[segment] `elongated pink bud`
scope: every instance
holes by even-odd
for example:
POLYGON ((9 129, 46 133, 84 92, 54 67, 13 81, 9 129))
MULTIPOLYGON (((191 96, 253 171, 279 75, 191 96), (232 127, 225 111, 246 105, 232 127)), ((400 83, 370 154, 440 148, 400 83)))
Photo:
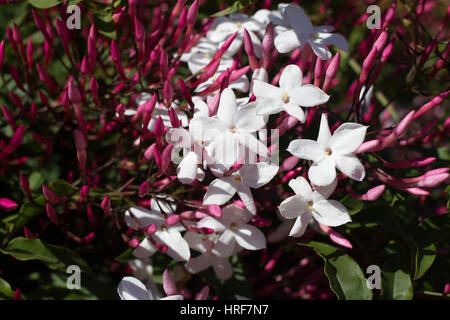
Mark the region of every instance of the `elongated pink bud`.
POLYGON ((172 103, 173 93, 173 89, 169 81, 167 80, 166 79, 164 86, 164 90, 163 90, 165 102, 167 107, 170 107, 172 103))
POLYGON ((183 80, 180 78, 179 77, 178 83, 180 87, 180 89, 183 95, 187 102, 188 102, 189 106, 193 108, 194 106, 190 92, 183 80))
POLYGON ((82 132, 76 129, 74 131, 74 137, 76 148, 76 149, 80 151, 85 150, 87 145, 85 137, 82 132))
POLYGON ((128 243, 129 247, 133 248, 137 248, 139 246, 140 242, 137 238, 135 238, 131 239, 128 243))
POLYGON ((166 224, 170 226, 174 225, 178 223, 180 219, 180 215, 173 214, 173 215, 168 216, 166 219, 166 224))
POLYGON ((409 126, 413 120, 413 119, 415 112, 416 111, 410 111, 402 120, 396 127, 394 130, 394 135, 398 136, 396 137, 401 137, 406 131, 409 126))
POLYGON ((43 194, 46 200, 51 203, 54 204, 60 203, 61 199, 61 198, 56 195, 46 184, 43 184, 42 187, 43 194))
POLYGON ((413 120, 417 119, 419 117, 423 114, 429 111, 438 105, 447 97, 450 92, 450 90, 449 90, 447 91, 446 91, 433 98, 432 100, 425 104, 421 107, 419 109, 414 115, 413 120))
POLYGON ((152 159, 154 155, 154 151, 156 147, 156 143, 154 143, 148 147, 144 153, 144 157, 148 160, 152 159))
POLYGON ((142 24, 137 17, 135 17, 133 18, 134 26, 134 33, 137 41, 140 42, 144 41, 145 39, 145 30, 142 24))
POLYGON ((230 46, 238 34, 239 33, 237 30, 236 32, 230 35, 224 42, 220 48, 214 55, 212 60, 219 59, 224 55, 226 51, 230 46))
POLYGON ((8 210, 16 208, 18 205, 17 203, 12 200, 8 198, 0 198, 0 208, 3 209, 8 210))
POLYGON ((159 62, 160 70, 162 77, 164 81, 167 79, 168 69, 168 59, 166 50, 162 49, 164 50, 161 50, 159 62))
POLYGON ((199 1, 197 0, 195 0, 191 6, 190 7, 187 16, 187 24, 190 25, 194 25, 198 15, 199 5, 199 1))
POLYGON ((178 128, 180 125, 180 121, 176 112, 171 106, 169 109, 169 115, 171 124, 173 128, 178 128))
POLYGON ((83 185, 80 191, 80 196, 79 201, 83 201, 84 199, 88 198, 90 191, 90 187, 88 185, 84 185, 84 187, 83 185))
POLYGON ((155 123, 154 131, 154 135, 158 137, 161 137, 164 132, 164 124, 162 119, 159 115, 155 123))
POLYGON ((41 16, 38 13, 37 14, 33 8, 32 11, 33 18, 37 27, 38 27, 43 34, 46 39, 49 39, 49 35, 47 33, 46 29, 45 24, 41 16))
POLYGON ((337 244, 347 248, 352 248, 352 243, 351 245, 350 241, 345 238, 339 233, 331 228, 331 227, 321 224, 319 224, 320 228, 326 233, 327 233, 332 241, 337 244))
POLYGON ((249 59, 249 64, 252 70, 256 70, 260 67, 259 63, 255 55, 254 50, 253 44, 252 40, 248 32, 244 27, 244 47, 249 59))
POLYGON ((195 296, 195 300, 206 300, 208 297, 210 289, 208 285, 205 285, 195 296))
POLYGON ((288 171, 292 169, 296 166, 300 159, 294 156, 290 156, 284 160, 280 167, 279 172, 288 171))
POLYGON ((111 201, 108 195, 106 195, 102 201, 101 203, 101 207, 106 215, 111 215, 111 201))
POLYGON ((151 224, 146 228, 145 232, 150 235, 156 232, 157 230, 157 226, 155 224, 151 224))
POLYGON ((0 43, 0 73, 2 72, 3 62, 4 64, 5 48, 5 40, 2 40, 0 43))
POLYGON ((420 188, 414 187, 412 188, 405 188, 404 190, 414 195, 422 196, 426 196, 429 195, 429 192, 426 190, 420 188))
POLYGON ((69 99, 73 104, 77 104, 81 103, 81 95, 79 90, 75 84, 74 83, 73 79, 70 79, 68 83, 68 95, 69 99))
POLYGON ((360 83, 364 83, 366 80, 375 62, 375 60, 379 52, 378 49, 374 46, 367 56, 363 62, 362 69, 362 71, 360 75, 360 83))
POLYGON ((434 175, 430 176, 427 176, 423 177, 423 179, 418 182, 417 185, 419 187, 423 187, 432 188, 438 185, 447 180, 450 176, 450 174, 448 173, 442 173, 434 175))
POLYGON ((39 63, 36 64, 40 79, 44 82, 49 89, 52 94, 56 94, 58 90, 57 90, 55 82, 50 77, 44 67, 39 63))
POLYGON ((15 122, 14 118, 11 112, 3 105, 1 105, 1 109, 4 117, 6 121, 10 124, 13 130, 16 130, 17 126, 15 122))
POLYGON ((173 278, 169 272, 168 269, 166 269, 163 274, 163 288, 167 296, 176 295, 178 292, 176 285, 173 278))
POLYGON ((331 82, 336 76, 339 69, 340 61, 340 53, 338 52, 332 59, 326 70, 325 77, 325 81, 322 89, 326 92, 328 89, 331 82))
POLYGON ((143 197, 149 192, 150 188, 149 182, 145 181, 140 185, 139 190, 138 194, 140 196, 138 197, 143 197))
POLYGON ((33 64, 33 51, 34 51, 32 39, 30 36, 28 39, 26 51, 28 72, 30 73, 32 72, 33 64))
POLYGON ((97 105, 101 103, 100 102, 98 98, 98 83, 95 77, 92 77, 90 81, 90 88, 92 96, 92 97, 94 101, 97 105))
POLYGON ((58 219, 56 211, 52 205, 53 204, 47 203, 46 206, 46 211, 47 215, 51 222, 55 224, 56 225, 58 225, 58 219))
POLYGON ((96 31, 95 26, 96 25, 92 24, 89 32, 88 41, 88 55, 91 68, 91 70, 94 70, 96 63, 97 52, 96 45, 96 31))
POLYGON ((262 53, 261 64, 264 69, 267 69, 271 59, 271 55, 274 45, 274 27, 272 22, 270 22, 267 26, 263 37, 262 44, 262 53))
POLYGON ((10 74, 14 81, 16 82, 17 86, 23 90, 24 90, 24 88, 21 80, 20 79, 19 73, 18 71, 12 63, 9 63, 10 74))
POLYGON ((377 50, 379 52, 381 52, 388 38, 388 33, 387 31, 383 31, 379 36, 373 45, 373 48, 377 50))
POLYGON ((0 151, 0 158, 8 156, 10 154, 20 146, 23 140, 25 133, 24 129, 24 125, 20 125, 15 132, 9 143, 4 149, 0 151))
POLYGON ((20 175, 20 182, 21 186, 28 198, 31 198, 31 193, 29 181, 27 177, 21 174, 20 175))

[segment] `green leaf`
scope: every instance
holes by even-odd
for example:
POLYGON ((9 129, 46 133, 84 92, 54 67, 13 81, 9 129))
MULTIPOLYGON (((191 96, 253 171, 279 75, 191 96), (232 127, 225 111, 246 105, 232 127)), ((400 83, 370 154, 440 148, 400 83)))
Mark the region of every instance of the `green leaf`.
POLYGON ((335 247, 321 242, 309 241, 311 242, 303 242, 298 244, 313 248, 325 262, 324 272, 328 279, 329 279, 330 287, 340 300, 372 300, 372 292, 367 285, 367 281, 359 265, 347 254, 335 247))
POLYGON ((107 7, 105 10, 101 11, 100 10, 95 12, 94 17, 94 22, 99 31, 100 34, 104 35, 104 36, 112 39, 116 39, 117 34, 116 33, 115 27, 112 18, 112 14, 111 10, 107 7))
POLYGON ((0 279, 0 300, 12 299, 14 296, 14 291, 12 291, 12 290, 8 282, 7 282, 1 278, 0 279))
POLYGON ((417 248, 416 254, 415 267, 415 271, 414 280, 417 280, 423 276, 430 267, 431 267, 434 262, 436 258, 436 246, 433 244, 428 245, 430 246, 425 247, 421 247, 417 248))
POLYGON ((2 253, 11 255, 20 261, 39 260, 45 264, 51 269, 66 272, 68 265, 78 265, 82 271, 91 272, 91 270, 87 263, 74 251, 68 248, 49 244, 39 239, 29 239, 22 237, 16 237, 9 242, 5 249, 0 250, 2 253))
POLYGON ((345 196, 340 202, 348 209, 350 214, 352 215, 357 213, 363 209, 364 205, 363 201, 355 199, 349 195, 345 196))
POLYGON ((409 260, 408 253, 405 247, 398 243, 391 241, 384 250, 387 256, 382 268, 381 275, 382 292, 380 297, 381 299, 398 300, 410 300, 413 296, 412 281, 410 276, 409 267, 409 260))
POLYGON ((256 0, 240 0, 236 1, 226 9, 222 10, 210 16, 214 17, 218 17, 228 15, 234 12, 244 8, 256 2, 256 0))
POLYGON ((55 6, 58 5, 64 1, 62 0, 27 0, 28 3, 37 8, 44 9, 50 8, 55 6))

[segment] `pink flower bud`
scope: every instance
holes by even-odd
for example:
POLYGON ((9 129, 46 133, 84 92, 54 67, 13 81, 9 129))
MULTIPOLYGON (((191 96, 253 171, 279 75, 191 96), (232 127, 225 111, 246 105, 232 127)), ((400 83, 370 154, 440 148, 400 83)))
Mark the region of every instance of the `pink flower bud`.
POLYGON ((396 127, 394 130, 394 135, 397 137, 401 137, 406 131, 409 126, 413 120, 413 119, 415 112, 416 111, 410 111, 402 120, 396 127))
POLYGON ((440 94, 427 103, 425 104, 421 107, 419 109, 414 115, 413 120, 417 119, 418 117, 434 108, 436 106, 440 104, 447 96, 450 92, 450 90, 449 90, 440 94))
POLYGON ((0 73, 1 73, 4 61, 5 51, 5 40, 2 40, 0 43, 0 73))
POLYGON ((82 132, 76 129, 74 131, 74 137, 76 148, 77 150, 82 151, 80 150, 85 150, 87 145, 85 137, 82 132))
POLYGON ((77 104, 81 103, 81 95, 79 90, 75 84, 74 83, 73 79, 70 79, 68 83, 68 95, 69 99, 73 104, 77 104))
POLYGON ((194 107, 194 103, 193 103, 191 95, 189 91, 189 90, 184 82, 181 78, 179 78, 178 83, 180 87, 180 89, 184 97, 187 101, 189 105, 189 106, 194 107))
POLYGON ((21 174, 20 175, 20 182, 21 186, 25 193, 29 198, 31 198, 31 194, 29 181, 27 177, 21 174))
POLYGON ((197 18, 199 7, 199 1, 197 0, 195 0, 191 6, 190 7, 187 16, 187 24, 190 25, 194 25, 197 18))
POLYGON ((144 41, 145 37, 145 30, 142 24, 137 17, 133 17, 134 25, 134 33, 137 41, 140 42, 144 41))
POLYGON ((423 187, 432 188, 447 180, 450 176, 450 174, 448 173, 439 173, 441 174, 437 174, 430 176, 424 176, 422 180, 420 180, 417 184, 418 187, 423 187))
POLYGON ((49 203, 47 203, 46 206, 46 211, 47 215, 51 222, 55 224, 56 226, 58 223, 58 219, 57 214, 53 206, 49 203))
POLYGON ((17 203, 10 199, 6 198, 0 198, 0 208, 3 209, 8 210, 16 208, 18 205, 17 203))
POLYGON ((162 49, 164 50, 161 50, 159 62, 160 70, 163 80, 165 80, 167 79, 168 69, 168 59, 166 50, 162 49))
POLYGON ((320 228, 329 235, 330 239, 331 240, 335 243, 344 247, 352 249, 352 245, 349 240, 348 240, 341 235, 341 234, 329 227, 321 224, 319 224, 320 228))
POLYGON ((88 185, 84 185, 84 187, 83 185, 80 191, 80 199, 86 199, 89 195, 90 191, 90 187, 88 185))
POLYGON ((98 95, 98 83, 95 77, 92 77, 90 81, 90 88, 93 99, 96 104, 99 104, 98 95))
POLYGON ((158 137, 161 137, 163 135, 164 131, 164 124, 162 119, 159 115, 155 123, 154 131, 154 135, 158 137))
POLYGON ((54 204, 56 204, 61 202, 61 199, 45 184, 43 184, 42 187, 43 194, 46 200, 51 203, 54 204))
POLYGON ((92 71, 95 67, 96 63, 97 50, 96 49, 96 33, 95 26, 96 25, 92 24, 89 32, 88 41, 88 55, 90 64, 92 71))
POLYGON ((171 215, 166 218, 166 224, 170 226, 174 225, 178 223, 180 219, 180 216, 175 214, 171 215))
POLYGON ((180 125, 180 121, 176 112, 171 106, 169 109, 169 115, 171 124, 173 128, 178 128, 180 125))
POLYGON ((169 81, 167 80, 166 80, 164 85, 164 89, 163 92, 167 108, 168 107, 171 105, 171 104, 173 96, 173 89, 169 81))
POLYGON ((177 294, 178 292, 176 285, 173 278, 172 277, 169 272, 168 269, 166 269, 163 274, 163 288, 165 292, 168 296, 177 294))
POLYGON ((106 195, 102 201, 101 203, 101 207, 106 215, 111 215, 111 201, 108 195, 106 195))
POLYGON ((205 285, 195 296, 195 300, 206 300, 208 298, 209 292, 210 290, 208 285, 205 285))
POLYGON ((271 58, 271 53, 273 49, 274 43, 274 27, 272 22, 270 22, 267 26, 263 37, 262 44, 262 67, 266 69, 267 69, 271 58))
POLYGON ((156 143, 154 143, 148 147, 144 153, 144 157, 148 160, 152 159, 154 155, 154 151, 156 147, 156 143))
POLYGON ((387 31, 383 31, 379 36, 373 45, 373 49, 371 50, 375 49, 378 51, 376 52, 381 52, 388 38, 388 34, 387 31))
POLYGON ((128 243, 129 247, 133 248, 137 248, 139 246, 140 242, 137 238, 135 238, 131 239, 128 243))
POLYGON ((280 167, 279 172, 288 171, 292 169, 296 166, 300 159, 294 156, 290 156, 284 160, 280 167))
POLYGON ((140 196, 138 197, 143 197, 149 192, 150 188, 149 182, 145 181, 140 185, 139 190, 138 194, 140 196))
POLYGON ((146 231, 145 232, 150 235, 156 232, 157 230, 157 226, 154 224, 150 224, 146 229, 146 231))

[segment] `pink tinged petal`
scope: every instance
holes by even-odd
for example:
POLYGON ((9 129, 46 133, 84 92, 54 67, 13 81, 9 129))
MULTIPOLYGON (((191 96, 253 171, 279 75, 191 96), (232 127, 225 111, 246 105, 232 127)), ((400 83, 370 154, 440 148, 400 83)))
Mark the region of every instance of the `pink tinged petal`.
POLYGON ((284 104, 284 108, 287 113, 291 116, 297 119, 302 123, 305 121, 305 114, 301 107, 298 105, 290 103, 285 105, 284 104))
POLYGON ((242 201, 245 205, 248 210, 249 211, 253 214, 256 214, 256 210, 257 211, 251 191, 249 187, 243 183, 239 183, 241 184, 238 184, 237 192, 242 201))
POLYGON ((279 81, 279 86, 284 92, 289 93, 297 87, 301 86, 303 77, 300 67, 294 64, 289 64, 291 65, 286 66, 281 74, 279 81))
POLYGON ((294 237, 299 237, 303 235, 309 223, 311 222, 312 218, 310 210, 306 210, 304 213, 297 217, 293 226, 289 234, 289 236, 294 237))
POLYGON ((181 295, 172 295, 165 297, 158 300, 184 300, 184 297, 181 295))
POLYGON ((277 113, 283 110, 283 103, 281 99, 281 98, 261 98, 257 99, 257 114, 260 115, 268 115, 277 113))
POLYGON ((293 226, 293 224, 294 223, 290 222, 295 220, 290 220, 292 221, 287 221, 280 224, 275 231, 270 234, 267 238, 268 242, 277 242, 282 240, 288 236, 293 226))
POLYGON ((342 225, 346 223, 351 222, 351 218, 349 214, 347 209, 339 201, 333 200, 323 200, 314 203, 313 206, 312 214, 315 220, 322 224, 327 226, 334 227, 342 225))
POLYGON ((288 184, 290 188, 294 191, 296 195, 300 195, 304 197, 306 199, 312 199, 312 196, 313 192, 310 185, 305 178, 300 176, 295 179, 290 180, 288 184))
POLYGON ((124 277, 120 282, 117 290, 121 300, 150 300, 148 292, 145 286, 142 282, 137 279, 133 277, 124 277))
POLYGON ((226 223, 230 224, 233 222, 241 223, 245 223, 251 220, 254 216, 254 215, 247 210, 242 203, 239 205, 235 204, 237 201, 235 203, 231 204, 224 208, 223 209, 223 219, 226 223))
POLYGON ((146 259, 148 258, 158 251, 158 250, 151 242, 148 238, 144 238, 137 248, 133 251, 133 255, 138 258, 142 259, 146 259))
POLYGON ((301 46, 301 44, 299 40, 295 31, 293 30, 287 30, 280 33, 275 37, 274 41, 274 45, 278 52, 283 53, 288 53, 301 46))
POLYGON ((246 224, 242 224, 237 227, 233 232, 236 241, 239 245, 245 249, 250 250, 258 250, 266 248, 266 239, 264 234, 257 228, 251 225, 246 224))
POLYGON ((326 186, 332 183, 336 177, 335 162, 332 156, 328 156, 318 162, 314 162, 309 169, 308 174, 309 179, 314 185, 319 186, 326 186))
POLYGON ((338 182, 337 179, 334 179, 334 180, 330 185, 317 187, 313 195, 314 199, 312 200, 316 201, 314 200, 318 198, 324 199, 327 199, 332 195, 336 188, 338 182))
POLYGON ((192 183, 195 179, 197 175, 198 162, 198 158, 195 152, 189 152, 183 159, 178 166, 177 171, 177 177, 180 181, 181 183, 186 184, 192 183))
POLYGON ((166 245, 167 245, 168 249, 167 254, 174 259, 182 261, 187 261, 190 257, 190 253, 189 246, 186 240, 181 236, 180 232, 169 227, 166 231, 157 231, 154 235, 155 238, 157 238, 166 245))
POLYGON ((334 28, 333 26, 329 26, 323 25, 324 26, 319 26, 313 27, 313 33, 315 34, 320 32, 323 33, 328 33, 333 32, 334 28))
POLYGON ((244 178, 245 183, 252 188, 259 188, 270 182, 277 173, 278 171, 278 166, 264 162, 260 162, 260 163, 244 165, 239 171, 244 178))
POLYGON ((369 127, 356 123, 344 123, 336 129, 333 135, 330 139, 330 147, 333 153, 342 154, 348 154, 353 152, 363 143, 367 129, 369 127))
POLYGON ((322 160, 325 156, 325 151, 316 141, 308 139, 297 139, 291 141, 287 149, 290 153, 297 157, 301 159, 311 160, 315 162, 322 160))
POLYGON ((188 243, 190 247, 191 248, 195 250, 203 253, 207 251, 207 249, 205 245, 205 241, 209 241, 208 239, 204 240, 204 235, 191 231, 187 231, 184 236, 184 238, 188 243))
POLYGON ((325 44, 330 44, 335 46, 341 50, 346 51, 348 51, 348 43, 346 39, 341 35, 336 33, 330 34, 332 33, 319 33, 318 36, 317 41, 319 41, 325 44))
POLYGON ((253 94, 258 98, 271 98, 275 99, 279 98, 281 100, 283 93, 280 88, 277 87, 263 81, 255 79, 254 81, 253 88, 253 94))
POLYGON ((168 296, 175 295, 178 293, 175 282, 173 278, 169 272, 168 269, 166 269, 163 274, 163 287, 164 291, 168 296))
POLYGON ((213 229, 215 233, 220 233, 225 231, 226 230, 226 226, 224 224, 221 219, 219 219, 212 217, 205 217, 198 222, 197 225, 198 228, 208 228, 213 229))
POLYGON ((234 234, 231 230, 227 229, 222 234, 212 249, 211 252, 217 256, 222 258, 226 258, 232 255, 234 252, 235 245, 236 241, 234 235, 234 234))
POLYGON ((307 211, 308 203, 308 199, 307 199, 301 195, 296 195, 286 199, 279 205, 279 209, 280 213, 284 218, 289 219, 293 219, 298 217, 303 214, 307 211))
POLYGON ((239 159, 241 152, 239 137, 239 134, 235 134, 231 133, 228 129, 225 133, 220 136, 212 143, 211 147, 213 152, 212 156, 220 163, 225 165, 229 167, 235 163, 239 159))
POLYGON ((209 253, 205 253, 189 260, 185 265, 186 270, 191 273, 196 274, 205 270, 211 266, 212 261, 211 257, 209 253))
POLYGON ((145 227, 151 224, 154 224, 158 226, 162 225, 165 221, 161 214, 157 212, 147 210, 141 207, 133 207, 125 212, 125 221, 128 227, 135 229, 133 230, 138 230, 139 226, 136 224, 134 218, 141 226, 141 227, 145 227))
POLYGON ((298 105, 305 107, 311 107, 315 106, 320 105, 328 101, 330 96, 328 95, 319 88, 311 84, 306 84, 298 88, 294 89, 290 94, 290 103, 298 105))
POLYGON ((348 155, 339 155, 335 157, 336 166, 341 172, 345 174, 352 179, 358 181, 362 181, 365 176, 365 168, 354 154, 350 154, 348 155))
POLYGON ((230 278, 231 277, 233 273, 233 269, 231 264, 230 263, 227 258, 215 258, 212 265, 215 272, 218 278, 222 280, 226 280, 230 278))
POLYGON ((331 137, 331 134, 328 123, 327 114, 322 114, 321 119, 319 132, 318 136, 317 141, 324 149, 329 147, 329 141, 331 137))
POLYGON ((210 289, 208 285, 207 285, 201 289, 195 296, 195 300, 206 300, 208 297, 210 289))
POLYGON ((331 58, 332 55, 329 49, 323 44, 317 41, 312 40, 308 40, 309 43, 312 49, 317 56, 323 60, 327 60, 331 58))
POLYGON ((300 6, 294 4, 290 4, 285 7, 280 9, 284 22, 290 25, 294 28, 299 32, 306 33, 308 34, 312 32, 313 28, 311 21, 304 11, 300 6))
POLYGON ((234 93, 231 88, 226 88, 222 93, 220 99, 220 101, 217 113, 218 118, 231 127, 233 124, 233 117, 236 112, 237 112, 237 107, 236 98, 234 93))

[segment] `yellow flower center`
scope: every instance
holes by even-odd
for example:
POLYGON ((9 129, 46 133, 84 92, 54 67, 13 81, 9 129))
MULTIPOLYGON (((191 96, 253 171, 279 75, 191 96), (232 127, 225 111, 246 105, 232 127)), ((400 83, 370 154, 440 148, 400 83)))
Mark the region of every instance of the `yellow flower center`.
POLYGON ((324 155, 330 156, 332 154, 332 150, 330 148, 326 148, 324 152, 326 154, 324 155))
POLYGON ((236 176, 234 179, 236 183, 241 183, 242 181, 242 177, 240 176, 236 176))
POLYGON ((307 205, 308 207, 308 209, 313 210, 313 206, 312 208, 313 204, 313 201, 308 201, 307 205))
POLYGON ((230 224, 230 229, 232 230, 236 230, 237 228, 237 224, 233 222, 233 223, 230 224))
POLYGON ((205 57, 208 58, 210 57, 210 53, 209 52, 205 52, 205 57))
POLYGON ((288 103, 290 102, 290 98, 287 92, 284 92, 282 99, 283 102, 287 104, 288 103))
POLYGON ((242 29, 242 23, 238 21, 236 24, 238 28, 238 29, 242 29))
POLYGON ((166 225, 162 225, 161 228, 162 231, 167 231, 167 226, 166 225))
POLYGON ((230 128, 230 130, 233 134, 237 133, 238 129, 234 126, 230 128))

